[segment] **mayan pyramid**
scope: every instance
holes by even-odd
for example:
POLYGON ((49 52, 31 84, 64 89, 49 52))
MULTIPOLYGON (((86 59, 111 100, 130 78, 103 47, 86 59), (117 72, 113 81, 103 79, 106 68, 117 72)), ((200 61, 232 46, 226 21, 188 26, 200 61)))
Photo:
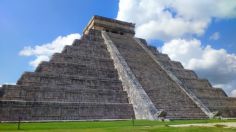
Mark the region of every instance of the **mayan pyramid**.
POLYGON ((154 120, 162 118, 173 119, 200 119, 213 118, 217 116, 225 118, 236 118, 236 98, 228 97, 222 89, 212 87, 208 80, 199 78, 194 71, 185 69, 180 62, 173 61, 165 54, 160 53, 153 47, 148 45, 144 39, 135 38, 135 24, 111 19, 98 16, 94 16, 87 25, 80 40, 75 40, 71 46, 66 46, 62 52, 54 54, 51 58, 49 62, 43 62, 38 66, 34 72, 25 72, 18 81, 16 85, 3 85, 0 89, 0 121, 15 121, 19 119, 28 121, 49 120, 79 120, 114 119, 130 119, 132 118, 154 120))

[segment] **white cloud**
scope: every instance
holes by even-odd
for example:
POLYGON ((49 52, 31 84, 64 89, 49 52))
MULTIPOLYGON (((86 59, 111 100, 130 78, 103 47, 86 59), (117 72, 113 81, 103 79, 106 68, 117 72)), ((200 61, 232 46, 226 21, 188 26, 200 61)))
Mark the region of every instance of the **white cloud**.
POLYGON ((60 36, 56 38, 56 39, 51 42, 43 44, 37 45, 34 47, 23 47, 25 48, 18 53, 22 56, 35 56, 36 58, 36 59, 30 62, 30 65, 34 67, 37 67, 40 62, 43 61, 48 61, 50 57, 53 53, 60 52, 61 52, 64 47, 64 46, 69 45, 73 44, 72 43, 75 39, 79 39, 81 37, 80 34, 76 33, 72 34, 70 34, 66 36, 60 36))
POLYGON ((39 63, 40 65, 40 62, 45 61, 49 61, 51 54, 47 55, 49 56, 45 55, 40 55, 35 57, 37 58, 29 63, 31 65, 29 66, 37 67, 39 63))
POLYGON ((167 40, 175 38, 183 37, 191 35, 203 35, 206 29, 211 22, 213 18, 223 19, 224 18, 232 18, 236 17, 236 1, 234 0, 174 0, 120 0, 119 5, 119 11, 117 17, 117 19, 136 23, 136 36, 141 37, 148 39, 161 39, 167 40))
POLYGON ((1 87, 4 85, 16 85, 16 83, 2 83, 4 84, 0 84, 0 88, 1 87))
POLYGON ((220 33, 219 32, 215 32, 208 38, 211 40, 218 40, 220 37, 220 33))
MULTIPOLYGON (((201 77, 208 78, 215 86, 224 88, 228 95, 233 95, 234 86, 236 86, 236 55, 230 54, 225 49, 213 49, 210 45, 203 47, 200 41, 196 39, 188 39, 203 35, 208 27, 214 19, 220 20, 223 19, 236 18, 236 0, 119 0, 119 9, 117 19, 136 23, 136 36, 148 39, 157 39, 164 40, 165 44, 161 47, 162 51, 170 55, 171 58, 175 60, 181 61, 186 68, 195 70, 201 77)), ((216 32, 208 39, 216 40, 220 38, 220 34, 216 32)))
POLYGON ((163 53, 167 53, 169 55, 171 59, 179 61, 183 64, 185 68, 195 70, 198 74, 201 77, 209 79, 216 87, 222 87, 226 91, 228 95, 231 95, 232 90, 235 90, 236 82, 236 55, 227 53, 227 51, 223 49, 215 49, 208 45, 204 47, 202 45, 200 41, 195 39, 190 40, 180 39, 175 39, 165 43, 164 44, 161 49, 163 53))
POLYGON ((231 94, 232 97, 236 97, 236 89, 232 91, 231 94))

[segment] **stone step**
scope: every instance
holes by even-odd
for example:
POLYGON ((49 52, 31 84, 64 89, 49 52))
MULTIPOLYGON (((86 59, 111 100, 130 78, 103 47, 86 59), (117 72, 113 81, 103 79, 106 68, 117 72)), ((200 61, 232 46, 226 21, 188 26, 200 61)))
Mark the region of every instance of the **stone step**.
POLYGON ((200 118, 205 119, 209 118, 200 110, 198 109, 200 108, 194 107, 188 107, 190 108, 184 107, 179 108, 181 109, 176 109, 176 107, 174 106, 172 107, 158 107, 158 109, 165 111, 167 113, 166 118, 173 119, 202 119, 200 118))
POLYGON ((63 61, 59 62, 51 62, 53 61, 48 62, 44 61, 40 63, 38 67, 37 67, 35 71, 37 72, 41 72, 43 68, 47 66, 60 67, 66 67, 66 68, 70 67, 83 68, 85 67, 92 70, 94 69, 95 70, 115 70, 115 69, 114 65, 112 61, 92 61, 88 60, 86 63, 86 61, 78 63, 68 62, 64 61, 63 63, 63 61))
POLYGON ((104 41, 99 41, 87 40, 83 40, 79 39, 81 40, 75 40, 72 45, 74 47, 80 47, 95 48, 102 49, 106 49, 106 47, 104 43, 104 41))
MULTIPOLYGON (((166 105, 165 107, 157 107, 158 109, 163 110, 167 112, 168 111, 173 111, 173 113, 184 112, 185 111, 187 113, 198 113, 202 111, 196 106, 190 107, 181 107, 177 109, 175 107, 171 107, 166 105)), ((201 115, 205 115, 203 112, 201 115)))
POLYGON ((120 90, 122 89, 122 85, 119 79, 104 78, 90 77, 81 76, 63 75, 64 74, 59 75, 51 74, 39 73, 25 72, 18 81, 17 83, 18 85, 31 86, 48 86, 53 88, 57 88, 59 86, 63 86, 77 88, 82 88, 101 89, 107 89, 120 90))
POLYGON ((3 88, 4 87, 0 87, 0 100, 4 95, 5 94, 3 88))
POLYGON ((23 121, 24 120, 34 121, 35 120, 79 120, 100 119, 131 119, 134 114, 133 111, 132 105, 125 103, 80 103, 58 102, 40 102, 18 101, 11 101, 1 100, 0 103, 0 121, 18 121, 19 117, 21 117, 23 121))
POLYGON ((236 118, 236 106, 214 106, 212 107, 208 107, 211 111, 216 112, 218 111, 220 113, 220 117, 221 116, 225 118, 236 118))
POLYGON ((171 82, 167 84, 163 83, 159 85, 152 88, 148 88, 145 90, 147 94, 148 93, 156 93, 161 94, 164 93, 162 94, 174 93, 182 91, 180 89, 172 88, 176 86, 172 83, 174 82, 171 83, 171 82))
POLYGON ((161 53, 156 55, 157 59, 157 60, 164 61, 165 61, 169 60, 170 62, 170 59, 168 55, 166 54, 161 53))
POLYGON ((77 54, 84 55, 88 55, 97 56, 95 55, 100 56, 109 56, 109 54, 106 49, 99 49, 101 50, 97 49, 97 50, 94 48, 95 49, 91 48, 92 49, 88 48, 78 47, 73 46, 75 47, 70 46, 66 46, 62 52, 62 54, 75 55, 79 55, 77 54))
POLYGON ((110 55, 108 53, 104 52, 96 52, 98 53, 90 52, 73 52, 65 51, 61 53, 64 55, 77 56, 86 57, 90 57, 88 58, 92 57, 105 58, 110 58, 110 55))
POLYGON ((87 41, 102 41, 103 43, 104 39, 102 38, 101 31, 99 30, 93 29, 89 29, 89 34, 83 34, 82 38, 80 39, 84 41, 84 40, 87 41))
POLYGON ((184 69, 180 68, 182 69, 171 67, 170 67, 166 68, 166 69, 171 72, 178 78, 185 78, 194 79, 198 79, 198 77, 196 73, 192 70, 184 69))
POLYGON ((68 89, 64 87, 63 89, 61 88, 62 89, 57 88, 57 89, 49 87, 30 87, 15 85, 4 85, 2 92, 4 92, 4 96, 0 99, 7 100, 14 100, 35 101, 50 101, 71 102, 84 102, 105 103, 127 103, 128 101, 127 97, 127 93, 123 91, 104 89, 68 89))
MULTIPOLYGON (((217 111, 219 111, 219 109, 215 107, 221 107, 220 109, 224 117, 235 117, 236 115, 236 109, 232 108, 228 108, 233 105, 235 108, 236 102, 232 100, 235 100, 233 99, 229 99, 225 93, 222 89, 213 89, 211 85, 208 81, 209 80, 198 79, 196 74, 192 71, 189 70, 190 74, 185 70, 183 71, 183 67, 173 66, 169 63, 167 56, 161 56, 159 60, 164 67, 170 71, 178 78, 189 88, 190 88, 193 93, 204 103, 208 105, 212 104, 209 108, 212 112, 217 111), (225 100, 221 98, 225 98, 226 102, 225 100), (186 72, 188 73, 184 73, 184 72, 186 72), (191 71, 192 72, 192 76, 191 73, 191 71)), ((182 115, 187 116, 189 113, 189 117, 186 118, 192 117, 196 118, 193 114, 197 113, 196 116, 199 117, 199 114, 203 113, 200 110, 200 113, 191 108, 188 110, 183 110, 184 114, 179 112, 179 102, 175 103, 176 102, 169 102, 169 100, 174 100, 167 94, 166 93, 166 98, 157 99, 161 96, 154 97, 156 101, 157 105, 164 106, 166 106, 165 111, 168 111, 168 107, 169 109, 178 108, 175 112, 171 111, 170 114, 172 114, 169 118, 173 118, 175 117, 179 118, 182 115), (172 115, 174 114, 178 114, 176 115, 172 115)), ((182 106, 181 108, 187 108, 183 106, 182 106)), ((157 52, 155 55, 158 56, 157 52)), ((152 94, 155 95, 155 92, 152 94)), ((205 114, 203 117, 205 116, 205 118, 206 118, 205 114)), ((165 95, 165 93, 162 94, 165 95)), ((165 108, 160 108, 163 109, 165 108)))
POLYGON ((164 107, 168 108, 170 107, 176 109, 183 109, 188 108, 197 107, 196 105, 191 102, 191 100, 188 100, 187 97, 182 98, 184 99, 176 98, 169 98, 169 101, 168 98, 164 98, 164 99, 157 98, 150 96, 150 97, 157 106, 158 108, 160 107, 164 107))
POLYGON ((194 105, 196 104, 192 103, 192 100, 189 100, 189 98, 184 92, 179 89, 177 89, 173 86, 167 86, 159 87, 159 85, 157 89, 150 89, 152 90, 145 88, 146 92, 153 101, 160 101, 158 102, 169 104, 167 103, 173 104, 171 103, 176 104, 180 103, 184 105, 188 104, 189 105, 194 105), (180 95, 182 96, 179 96, 180 95))
POLYGON ((195 89, 197 88, 192 88, 191 90, 197 97, 201 98, 204 97, 202 98, 207 97, 227 97, 226 93, 224 92, 225 91, 219 88, 210 88, 212 89, 201 88, 195 89))
POLYGON ((160 54, 160 53, 155 46, 149 45, 147 45, 145 44, 148 49, 155 55, 160 54))
POLYGON ((216 112, 216 111, 220 112, 221 116, 224 117, 232 117, 230 118, 234 117, 235 119, 236 115, 236 98, 230 97, 203 97, 205 98, 200 98, 201 100, 212 112, 216 112))
MULTIPOLYGON (((145 39, 139 38, 138 38, 141 42, 142 44, 143 42, 144 46, 146 46, 152 53, 153 54, 156 56, 161 54, 161 55, 163 54, 159 52, 156 46, 150 45, 147 43, 145 39)), ((166 61, 165 59, 164 61, 166 61)))
POLYGON ((205 97, 203 98, 204 97, 200 98, 204 104, 208 106, 209 107, 224 106, 229 106, 233 107, 232 106, 236 107, 236 98, 232 97, 205 97))
POLYGON ((87 57, 73 56, 71 56, 60 54, 55 54, 50 61, 50 62, 57 63, 65 63, 78 64, 82 64, 90 66, 107 67, 114 67, 113 60, 109 58, 97 58, 89 57, 91 58, 87 57))
POLYGON ((71 52, 69 51, 74 52, 108 52, 106 48, 106 45, 105 44, 100 42, 96 44, 94 43, 96 42, 91 42, 91 41, 89 42, 86 44, 87 43, 83 43, 78 46, 65 46, 63 51, 61 52, 71 52), (65 51, 66 50, 68 51, 65 51))
POLYGON ((187 111, 185 112, 190 111, 188 112, 193 111, 197 112, 195 111, 200 112, 201 110, 196 106, 189 106, 183 107, 185 106, 181 107, 177 107, 177 109, 175 105, 172 106, 168 105, 163 105, 163 106, 159 104, 156 102, 155 103, 157 106, 157 108, 165 111, 187 111))
POLYGON ((204 88, 209 89, 210 88, 211 90, 212 86, 207 79, 199 79, 185 78, 179 78, 179 79, 186 87, 191 89, 196 88, 201 88, 199 89, 204 88))
POLYGON ((91 77, 108 78, 118 78, 118 74, 114 67, 102 67, 90 66, 82 64, 61 63, 60 63, 44 62, 40 64, 36 70, 36 72, 42 73, 57 74, 74 75, 84 76, 91 77))
POLYGON ((209 117, 203 113, 198 107, 187 107, 189 108, 182 106, 184 107, 177 107, 179 109, 177 109, 176 110, 176 106, 172 106, 174 107, 157 107, 157 108, 162 110, 166 112, 167 113, 166 118, 173 119, 206 119, 209 117))
POLYGON ((107 60, 111 59, 110 56, 101 56, 87 55, 77 54, 71 55, 73 54, 67 54, 57 53, 55 54, 53 55, 51 61, 56 61, 60 61, 60 58, 57 58, 54 60, 54 55, 56 56, 60 55, 58 56, 63 57, 70 60, 84 59, 99 60, 97 59, 101 60, 99 59, 103 60, 107 60))
POLYGON ((113 42, 115 42, 116 47, 119 49, 123 49, 133 51, 142 51, 142 49, 138 49, 137 46, 138 45, 129 44, 134 42, 134 40, 132 40, 131 41, 130 36, 123 36, 115 34, 113 34, 109 33, 109 35, 113 42))
MULTIPOLYGON (((197 107, 195 103, 186 94, 166 73, 150 56, 134 39, 130 37, 125 39, 121 38, 117 35, 114 38, 112 33, 110 37, 118 49, 121 54, 124 58, 131 69, 147 94, 156 107, 157 109, 162 108, 167 108, 175 109, 180 111, 183 109, 190 108, 188 107, 195 108, 198 110, 198 115, 197 113, 196 117, 202 118, 202 116, 206 117, 199 107, 197 107)), ((186 116, 185 114, 186 113, 182 112, 175 116, 171 116, 169 117, 178 118, 184 118, 182 117, 190 118, 191 116, 190 115, 186 116)), ((163 54, 158 55, 158 56, 160 60, 170 61, 169 57, 168 56, 164 54, 163 54)), ((174 111, 170 111, 169 115, 175 115, 174 111)), ((187 109, 189 110, 185 112, 190 112, 191 110, 192 109, 187 109)), ((190 74, 189 70, 188 73, 185 74, 190 74)), ((192 70, 191 73, 192 75, 192 70)))
MULTIPOLYGON (((116 47, 120 49, 121 50, 128 50, 126 51, 136 53, 137 51, 137 53, 143 50, 141 49, 133 49, 133 47, 132 46, 128 46, 128 47, 124 45, 121 43, 117 43, 116 47)), ((125 54, 124 52, 123 54, 125 54)), ((135 57, 135 54, 134 55, 135 57)), ((137 59, 137 61, 138 61, 138 60, 137 59)))
POLYGON ((81 49, 86 50, 101 51, 105 51, 105 53, 107 49, 105 44, 104 43, 104 42, 89 41, 84 41, 82 42, 81 43, 81 44, 77 46, 73 46, 74 50, 80 50, 81 49))
POLYGON ((208 116, 202 114, 202 112, 193 112, 189 113, 185 111, 180 112, 172 111, 167 111, 167 115, 166 118, 169 119, 189 119, 187 120, 192 119, 208 119, 208 116))
POLYGON ((157 60, 166 68, 175 68, 184 69, 183 65, 179 62, 177 61, 163 60, 157 60))

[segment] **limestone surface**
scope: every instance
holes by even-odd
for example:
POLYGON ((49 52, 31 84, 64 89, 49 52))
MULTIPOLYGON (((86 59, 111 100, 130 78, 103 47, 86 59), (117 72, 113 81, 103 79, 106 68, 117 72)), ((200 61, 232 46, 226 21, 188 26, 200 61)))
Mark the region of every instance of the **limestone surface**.
POLYGON ((236 98, 228 97, 222 89, 212 87, 208 80, 199 78, 195 72, 184 68, 180 62, 172 61, 167 54, 163 54, 157 51, 155 47, 149 46, 144 39, 136 38, 134 30, 136 24, 119 21, 99 16, 94 16, 85 28, 82 38, 79 40, 75 40, 71 46, 66 46, 61 53, 55 53, 48 62, 41 62, 34 72, 25 72, 19 79, 16 85, 3 85, 0 89, 0 121, 16 121, 20 118, 25 121, 56 120, 83 120, 106 119, 132 119, 130 118, 155 120, 160 118, 177 119, 204 119, 219 116, 223 118, 236 118, 236 98))

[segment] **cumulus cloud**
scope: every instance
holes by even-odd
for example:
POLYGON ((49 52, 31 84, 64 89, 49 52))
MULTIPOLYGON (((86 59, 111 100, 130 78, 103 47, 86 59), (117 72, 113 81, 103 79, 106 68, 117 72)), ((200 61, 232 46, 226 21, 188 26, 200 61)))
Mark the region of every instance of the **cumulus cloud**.
MULTIPOLYGON (((211 45, 203 46, 200 40, 194 39, 195 37, 203 35, 208 27, 215 19, 219 20, 224 19, 236 18, 236 0, 119 0, 119 9, 117 19, 136 23, 136 36, 139 37, 148 39, 161 40, 165 42, 161 48, 162 52, 169 54, 172 59, 182 62, 186 68, 195 70, 200 76, 200 77, 209 79, 215 87, 220 87, 224 88, 228 95, 235 96, 236 76, 236 55, 228 53, 225 49, 215 49, 210 46, 211 45)), ((221 37, 219 32, 215 32, 208 38, 211 40, 217 40, 221 37)))
POLYGON ((215 32, 208 38, 211 40, 218 40, 220 37, 220 33, 219 32, 215 32))
POLYGON ((170 40, 168 39, 183 37, 191 35, 202 35, 205 31, 208 26, 214 18, 221 19, 228 18, 232 18, 236 17, 236 1, 234 0, 174 0, 120 0, 119 5, 119 9, 117 19, 122 20, 128 21, 136 23, 136 36, 141 37, 148 39, 155 39, 170 40))
POLYGON ((231 94, 232 97, 236 97, 236 89, 232 91, 231 94))
POLYGON ((216 87, 222 87, 226 91, 228 95, 232 95, 233 90, 235 90, 236 82, 236 55, 228 53, 226 50, 222 49, 215 49, 210 46, 211 45, 203 46, 202 44, 199 40, 195 39, 188 40, 182 39, 173 39, 173 40, 166 42, 161 48, 161 49, 163 53, 167 53, 170 57, 171 59, 179 61, 183 64, 185 68, 190 69, 192 69, 196 71, 200 77, 209 79, 213 84, 216 87))
POLYGON ((2 83, 4 84, 0 84, 0 88, 1 87, 4 85, 16 85, 16 83, 2 83))
POLYGON ((56 38, 56 39, 51 42, 43 44, 40 44, 33 47, 27 46, 29 47, 23 47, 25 48, 18 53, 22 56, 35 56, 36 58, 36 59, 31 61, 29 64, 34 67, 37 67, 40 62, 43 61, 48 61, 50 57, 53 53, 60 52, 61 52, 64 47, 64 46, 69 45, 73 44, 72 43, 75 39, 79 39, 81 37, 80 34, 76 33, 72 34, 70 34, 66 36, 60 36, 56 38))

